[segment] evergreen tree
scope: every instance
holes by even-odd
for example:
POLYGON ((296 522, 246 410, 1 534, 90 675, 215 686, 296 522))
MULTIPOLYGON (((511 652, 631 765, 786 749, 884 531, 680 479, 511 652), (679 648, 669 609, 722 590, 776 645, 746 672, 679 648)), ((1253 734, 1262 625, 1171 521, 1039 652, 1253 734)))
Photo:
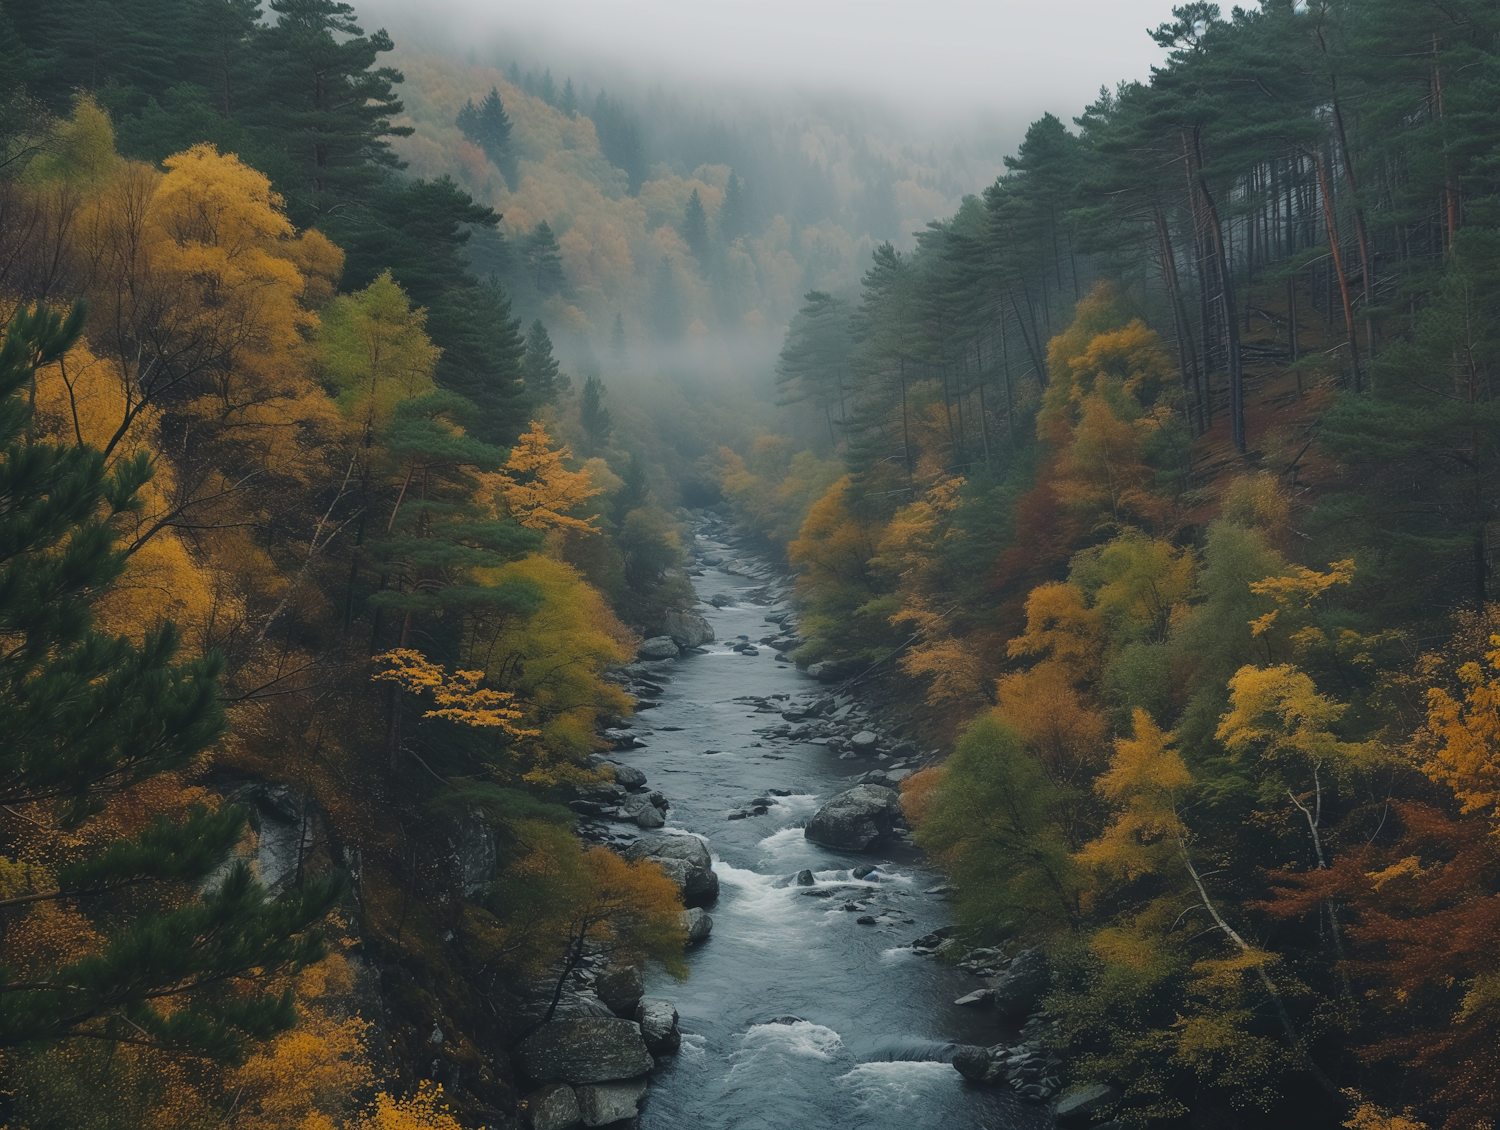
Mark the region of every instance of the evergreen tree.
POLYGON ((611 361, 617 369, 623 369, 628 361, 628 351, 626 334, 622 314, 617 312, 611 334, 609 349, 611 361))
POLYGON ((525 387, 531 399, 538 403, 552 402, 572 388, 568 375, 559 373, 559 365, 553 356, 553 346, 546 329, 539 318, 532 322, 527 334, 523 368, 525 387))
POLYGON ((352 201, 363 199, 398 164, 387 138, 411 135, 412 127, 391 125, 391 118, 404 110, 392 87, 404 79, 394 68, 376 66, 379 56, 394 49, 394 43, 383 29, 366 36, 355 21, 353 7, 337 0, 271 0, 276 22, 260 33, 256 61, 257 80, 240 114, 255 136, 257 165, 267 172, 286 198, 288 215, 300 228, 338 217, 352 201))
POLYGON ((691 251, 701 264, 705 263, 710 247, 708 221, 698 190, 694 188, 685 207, 682 234, 691 251))
POLYGON ((565 284, 558 243, 550 225, 545 221, 541 221, 527 238, 525 254, 530 280, 540 294, 545 296, 560 292, 565 284))
MULTIPOLYGON (((0 720, 7 738, 0 750, 0 808, 5 820, 49 820, 68 830, 84 825, 124 789, 183 766, 223 736, 226 721, 218 695, 219 655, 178 663, 179 632, 169 621, 136 644, 94 629, 92 607, 120 577, 128 562, 113 519, 142 505, 136 496, 154 470, 145 453, 107 469, 104 454, 86 445, 61 446, 29 440, 31 378, 39 366, 56 362, 77 339, 83 321, 81 305, 65 321, 40 306, 15 318, 0 345, 0 538, 7 548, 0 569, 0 633, 9 641, 0 668, 0 720)), ((178 823, 162 818, 135 837, 74 858, 55 871, 6 864, 20 889, 8 884, 0 915, 24 914, 38 903, 75 907, 101 939, 93 954, 55 964, 39 952, 34 967, 0 970, 0 1048, 80 1037, 137 1042, 218 1056, 234 1056, 246 1041, 270 1038, 296 1021, 291 996, 257 991, 258 981, 321 959, 325 951, 315 925, 338 895, 337 882, 308 883, 272 901, 242 860, 216 883, 209 883, 243 833, 245 812, 232 806, 213 813, 199 806, 178 823)))
POLYGON ((725 198, 717 217, 720 234, 725 241, 730 241, 737 237, 748 233, 750 225, 747 196, 743 179, 735 170, 731 169, 726 190, 725 198))
POLYGON ((576 117, 578 107, 578 98, 570 77, 565 79, 565 83, 559 96, 557 106, 559 110, 570 118, 576 117))
POLYGON ((481 148, 490 162, 502 172, 509 186, 516 187, 517 175, 511 145, 512 125, 500 99, 497 88, 493 87, 476 107, 471 98, 460 111, 455 122, 466 138, 481 148))
POLYGON ((638 126, 619 101, 611 101, 601 89, 595 100, 591 114, 602 151, 611 164, 625 172, 629 180, 630 194, 638 193, 648 173, 644 150, 638 126))
POLYGON ((837 411, 839 426, 843 423, 849 374, 850 337, 848 312, 844 303, 824 292, 810 291, 804 297, 804 304, 793 321, 777 363, 778 404, 785 405, 809 402, 823 416, 831 448, 837 445, 834 416, 837 411))
POLYGON ((580 419, 587 440, 589 457, 598 455, 609 441, 612 430, 612 421, 608 409, 603 406, 605 387, 598 377, 589 376, 585 382, 580 399, 580 419))
POLYGON ((536 83, 535 94, 548 104, 555 106, 557 101, 557 89, 549 68, 547 69, 536 83))

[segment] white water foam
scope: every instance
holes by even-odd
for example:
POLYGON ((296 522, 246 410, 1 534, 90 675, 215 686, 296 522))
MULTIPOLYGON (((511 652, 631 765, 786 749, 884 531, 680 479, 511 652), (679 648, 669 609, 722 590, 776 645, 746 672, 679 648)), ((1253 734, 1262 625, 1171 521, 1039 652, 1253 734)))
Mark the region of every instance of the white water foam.
POLYGON ((681 1036, 681 1044, 679 1050, 679 1055, 688 1059, 702 1059, 706 1053, 707 1037, 696 1033, 683 1032, 681 1036))
POLYGON ((898 1061, 860 1064, 837 1080, 848 1088, 860 1106, 884 1109, 912 1105, 928 1098, 936 1091, 953 1089, 961 1078, 949 1063, 931 1061, 898 1061))
POLYGON ((773 863, 794 854, 801 854, 807 852, 807 843, 802 827, 786 827, 762 839, 756 847, 766 853, 766 863, 773 863))
POLYGON ((731 1057, 737 1066, 746 1065, 752 1060, 777 1059, 796 1059, 832 1062, 843 1047, 842 1037, 832 1028, 802 1020, 791 1023, 772 1023, 752 1025, 743 1036, 741 1049, 731 1057))

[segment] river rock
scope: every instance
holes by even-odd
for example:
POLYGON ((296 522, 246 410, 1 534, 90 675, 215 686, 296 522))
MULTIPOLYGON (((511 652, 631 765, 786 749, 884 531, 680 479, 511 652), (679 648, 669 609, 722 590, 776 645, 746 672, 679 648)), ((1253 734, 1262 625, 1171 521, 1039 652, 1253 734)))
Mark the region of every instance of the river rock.
POLYGON ((565 1082, 573 1085, 631 1079, 649 1072, 655 1064, 642 1038, 639 1024, 627 1019, 595 1017, 552 1021, 540 1027, 519 1046, 526 1073, 539 1082, 565 1082))
POLYGON ((647 782, 647 777, 642 771, 633 766, 616 763, 610 763, 614 775, 614 779, 617 784, 628 790, 644 787, 647 782))
POLYGON ((955 1052, 951 1061, 956 1070, 966 1079, 972 1082, 984 1083, 992 1062, 991 1054, 988 1048, 980 1046, 965 1046, 955 1052))
POLYGON ((671 636, 662 635, 646 639, 640 645, 637 652, 639 659, 658 660, 674 658, 678 655, 680 648, 671 636))
POLYGON ((798 886, 811 886, 815 885, 816 881, 814 874, 810 869, 803 869, 796 874, 795 881, 798 886))
POLYGON ((640 969, 633 965, 619 965, 611 967, 596 980, 595 992, 614 1014, 621 1017, 634 1018, 644 993, 644 986, 640 969))
POLYGON ((632 862, 648 859, 658 864, 681 888, 685 905, 692 907, 709 905, 716 899, 719 887, 718 877, 712 869, 712 858, 706 846, 694 835, 657 835, 644 837, 624 851, 625 858, 632 862))
POLYGON ((1007 968, 992 980, 992 995, 995 1006, 1002 1015, 1013 1018, 1023 1018, 1032 1012, 1041 998, 1050 989, 1051 971, 1045 954, 1040 949, 1025 949, 1016 954, 1007 968))
POLYGON ((657 634, 669 637, 681 648, 697 647, 713 642, 715 638, 713 628, 702 614, 694 610, 668 611, 662 615, 656 627, 657 634))
POLYGON ((900 813, 898 793, 890 789, 871 784, 862 784, 835 796, 816 813, 805 829, 805 838, 835 850, 860 851, 870 850, 891 832, 900 813))
POLYGON ((1087 1127, 1105 1108, 1119 1100, 1121 1092, 1107 1084, 1095 1084, 1066 1095, 1059 1101, 1055 1111, 1056 1123, 1061 1127, 1087 1127))
POLYGON ((639 1006, 637 1016, 647 1048, 654 1055, 674 1054, 679 1048, 681 1043, 678 1012, 670 1002, 659 1000, 642 1000, 639 1006))
POLYGON ((693 947, 699 945, 710 936, 713 926, 712 917, 699 907, 692 907, 682 912, 682 923, 687 934, 687 947, 693 947))
POLYGON ((985 1006, 991 1003, 993 990, 988 989, 981 989, 965 995, 955 1000, 954 1004, 960 1006, 985 1006))
POLYGON ((577 1125, 582 1119, 574 1089, 566 1084, 552 1084, 543 1087, 522 1099, 521 1106, 533 1130, 566 1130, 577 1125))
POLYGON ((725 594, 717 593, 710 597, 708 603, 714 607, 721 609, 734 603, 733 598, 725 594))
POLYGON ((587 1127, 599 1127, 635 1117, 641 1100, 646 1095, 647 1083, 643 1078, 624 1082, 585 1085, 576 1088, 576 1098, 583 1125, 587 1127))
POLYGON ((851 743, 856 752, 872 752, 878 743, 878 735, 868 730, 863 730, 854 734, 851 739, 851 743))
POLYGON ((661 810, 653 804, 645 803, 635 812, 634 819, 636 824, 643 829, 651 830, 663 827, 665 823, 665 818, 661 810))

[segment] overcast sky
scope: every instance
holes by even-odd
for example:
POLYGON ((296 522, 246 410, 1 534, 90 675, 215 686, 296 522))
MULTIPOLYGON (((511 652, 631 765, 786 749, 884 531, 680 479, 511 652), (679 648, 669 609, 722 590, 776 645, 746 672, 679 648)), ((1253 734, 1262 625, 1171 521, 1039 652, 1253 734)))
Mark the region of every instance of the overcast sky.
POLYGON ((1100 85, 1145 76, 1161 55, 1145 31, 1170 17, 1171 0, 923 0, 533 0, 523 3, 483 0, 355 0, 364 22, 413 32, 452 28, 460 45, 472 45, 484 56, 495 42, 515 42, 518 55, 551 65, 559 82, 568 68, 622 70, 638 80, 673 86, 680 80, 729 92, 747 85, 808 94, 835 91, 879 96, 912 109, 955 119, 977 114, 1029 119, 1049 108, 1067 119, 1092 100, 1100 85))

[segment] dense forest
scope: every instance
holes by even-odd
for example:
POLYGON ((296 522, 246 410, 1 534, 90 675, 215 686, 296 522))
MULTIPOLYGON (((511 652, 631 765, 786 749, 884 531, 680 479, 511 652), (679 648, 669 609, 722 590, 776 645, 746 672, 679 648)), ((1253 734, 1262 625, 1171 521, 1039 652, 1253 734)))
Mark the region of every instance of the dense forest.
POLYGON ((787 549, 805 601, 803 654, 924 697, 929 726, 956 742, 951 758, 904 783, 905 810, 959 886, 958 919, 977 942, 1045 944, 1058 972, 1045 1009, 1077 1074, 1122 1089, 1117 1115, 1132 1124, 1196 1113, 1216 1124, 1490 1127, 1497 1107, 1495 921, 1500 863, 1495 785, 1500 616, 1494 572, 1500 437, 1496 392, 1500 23, 1491 4, 1267 2, 1252 11, 1187 4, 1153 34, 1169 55, 1148 81, 1107 89, 1068 126, 1049 114, 1031 126, 1004 178, 919 234, 912 253, 879 246, 857 292, 808 292, 779 359, 781 395, 823 426, 806 446, 770 434, 724 457, 723 488, 744 520, 787 549))
POLYGON ((1189 3, 1152 33, 1166 55, 1149 80, 1107 88, 1074 118, 1040 117, 988 189, 961 196, 956 166, 828 122, 736 127, 527 71, 401 47, 334 0, 0 0, 0 720, 0 1123, 28 1130, 154 1126, 396 1130, 514 1125, 520 1085, 507 1051, 535 1026, 535 988, 588 949, 684 974, 682 896, 661 869, 580 840, 567 800, 610 777, 600 733, 633 711, 619 671, 697 599, 686 575, 687 510, 720 505, 797 575, 801 666, 879 690, 946 752, 900 784, 917 844, 948 873, 965 944, 1044 950, 1054 973, 1041 1012, 1074 1084, 1109 1083, 1123 1124, 1483 1130, 1500 1110, 1500 585, 1494 575, 1500 483, 1500 14, 1475 0, 1266 0, 1250 11, 1189 3))

